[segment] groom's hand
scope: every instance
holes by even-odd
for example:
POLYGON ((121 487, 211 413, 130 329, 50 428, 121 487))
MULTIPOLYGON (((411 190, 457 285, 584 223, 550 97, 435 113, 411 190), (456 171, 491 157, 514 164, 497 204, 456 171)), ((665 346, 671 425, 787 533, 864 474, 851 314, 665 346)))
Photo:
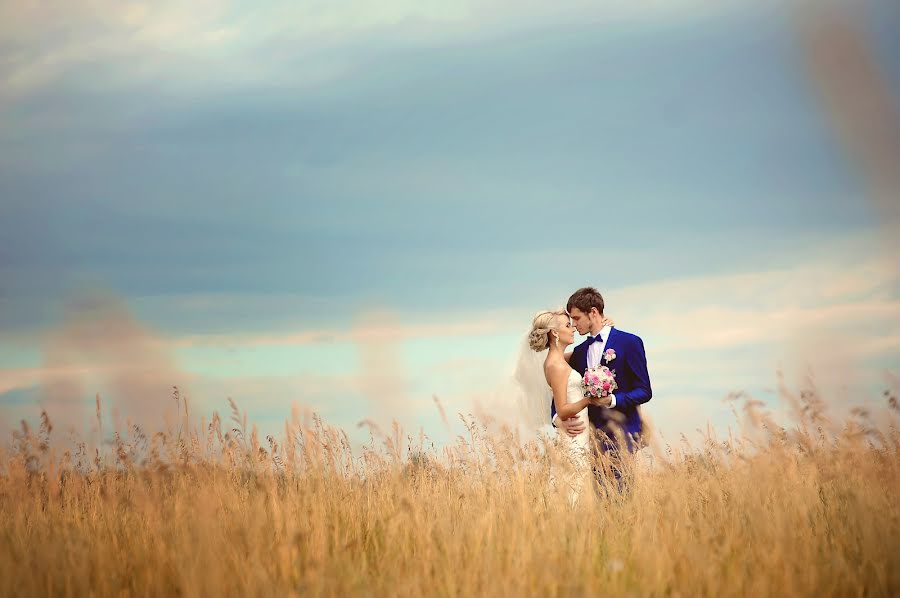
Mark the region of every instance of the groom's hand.
POLYGON ((577 436, 584 431, 585 427, 581 420, 577 417, 574 416, 568 419, 557 418, 557 427, 562 428, 571 437, 577 436))
POLYGON ((607 396, 605 397, 595 397, 590 399, 590 404, 594 406, 607 408, 611 407, 612 401, 611 396, 607 396))

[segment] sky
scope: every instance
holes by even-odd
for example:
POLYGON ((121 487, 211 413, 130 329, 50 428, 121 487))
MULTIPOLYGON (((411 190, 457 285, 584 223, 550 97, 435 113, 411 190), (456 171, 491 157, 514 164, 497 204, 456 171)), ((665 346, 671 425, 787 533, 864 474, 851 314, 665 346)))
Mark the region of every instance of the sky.
POLYGON ((0 5, 0 420, 10 427, 47 409, 51 417, 79 430, 89 427, 96 393, 123 418, 160 422, 177 384, 199 414, 226 411, 229 396, 264 430, 277 430, 294 406, 359 435, 358 421, 398 422, 443 443, 460 431, 456 418, 445 428, 433 397, 450 413, 486 412, 503 419, 504 405, 494 397, 535 311, 561 306, 579 286, 598 286, 617 325, 644 338, 655 395, 645 410, 666 438, 733 422, 728 393, 745 391, 779 412, 779 371, 794 390, 810 376, 835 407, 877 407, 900 371, 899 185, 893 165, 900 164, 900 8, 886 0, 808 5, 766 1, 531 2, 362 1, 133 3, 99 0, 64 3, 28 1, 0 5), (823 6, 834 9, 852 26, 835 30, 823 6))

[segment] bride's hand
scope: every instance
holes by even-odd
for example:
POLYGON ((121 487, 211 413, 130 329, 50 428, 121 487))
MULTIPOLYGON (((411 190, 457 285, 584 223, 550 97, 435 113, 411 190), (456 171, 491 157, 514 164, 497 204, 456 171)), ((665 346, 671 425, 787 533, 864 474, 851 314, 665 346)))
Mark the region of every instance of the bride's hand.
POLYGON ((614 320, 610 317, 606 316, 604 316, 602 321, 602 325, 603 327, 608 326, 612 327, 616 325, 615 324, 614 320))

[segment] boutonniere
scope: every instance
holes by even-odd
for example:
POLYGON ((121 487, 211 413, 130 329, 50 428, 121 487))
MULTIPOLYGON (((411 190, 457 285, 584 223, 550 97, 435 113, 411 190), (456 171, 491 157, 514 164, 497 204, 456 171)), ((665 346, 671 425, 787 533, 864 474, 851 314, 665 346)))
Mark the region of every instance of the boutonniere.
POLYGON ((613 361, 616 357, 616 353, 614 349, 610 348, 604 352, 604 356, 607 362, 609 362, 613 361))

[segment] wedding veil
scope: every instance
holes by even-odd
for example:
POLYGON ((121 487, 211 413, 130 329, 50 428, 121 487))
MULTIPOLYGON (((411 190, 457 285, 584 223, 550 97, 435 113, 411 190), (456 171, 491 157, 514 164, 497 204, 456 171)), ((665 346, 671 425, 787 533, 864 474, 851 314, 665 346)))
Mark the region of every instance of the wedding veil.
POLYGON ((522 338, 501 382, 490 401, 488 406, 492 416, 519 432, 524 441, 531 440, 542 434, 550 433, 553 429, 550 422, 550 406, 552 399, 552 393, 543 373, 543 364, 548 351, 535 352, 529 345, 530 329, 522 338))

